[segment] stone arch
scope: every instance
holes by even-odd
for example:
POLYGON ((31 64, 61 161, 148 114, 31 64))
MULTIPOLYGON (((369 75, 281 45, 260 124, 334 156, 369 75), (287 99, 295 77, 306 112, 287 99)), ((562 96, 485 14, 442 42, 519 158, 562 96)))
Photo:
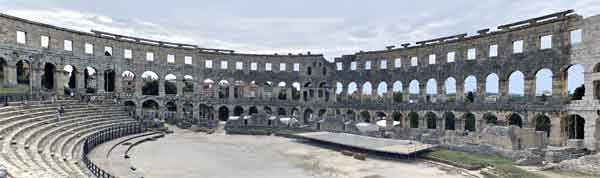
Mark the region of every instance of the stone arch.
POLYGON ((352 82, 348 84, 348 88, 347 90, 349 95, 351 95, 355 93, 358 89, 357 87, 358 87, 356 83, 357 82, 352 82))
POLYGON ((551 96, 552 94, 552 89, 553 91, 552 84, 553 74, 551 70, 547 68, 543 68, 543 69, 538 70, 535 75, 535 96, 551 96))
POLYGON ((445 80, 445 95, 449 97, 456 95, 456 79, 454 77, 450 77, 445 80))
POLYGON ((395 93, 399 92, 403 92, 403 85, 401 81, 396 81, 393 83, 392 90, 395 93))
POLYGON ((377 92, 378 96, 382 96, 381 97, 385 96, 388 92, 388 86, 386 82, 385 81, 381 81, 383 82, 380 82, 377 88, 377 92))
POLYGON ((525 77, 524 79, 524 74, 520 71, 517 70, 517 71, 512 72, 509 77, 508 87, 509 93, 509 97, 510 95, 512 99, 520 99, 518 98, 524 96, 525 91, 524 90, 525 86, 524 83, 525 77))
POLYGON ((409 94, 412 96, 419 96, 420 94, 420 90, 419 81, 415 80, 412 80, 409 84, 409 94))
POLYGON ((266 114, 271 115, 273 114, 273 112, 271 108, 267 106, 266 105, 263 109, 263 110, 266 114))
POLYGON ((135 82, 136 77, 134 73, 130 71, 125 71, 121 73, 121 79, 122 85, 121 87, 123 92, 127 93, 131 93, 135 92, 135 87, 136 89, 135 82))
POLYGON ((335 94, 339 94, 338 95, 343 93, 343 84, 340 82, 336 82, 335 94))
POLYGON ((56 67, 54 64, 50 63, 44 63, 42 71, 43 71, 42 75, 41 76, 41 86, 45 89, 50 90, 55 88, 55 79, 56 67))
POLYGON ((523 127, 523 123, 524 123, 522 118, 519 114, 515 113, 511 113, 508 117, 508 124, 510 125, 514 125, 522 128, 523 127))
POLYGON ((221 106, 218 110, 218 119, 221 121, 227 121, 229 118, 229 108, 225 106, 221 106))
POLYGON ((157 101, 152 99, 149 99, 142 102, 142 109, 145 111, 149 111, 147 110, 154 111, 158 111, 159 109, 159 105, 157 101))
POLYGON ((248 111, 248 115, 258 114, 258 112, 259 112, 257 107, 255 106, 251 106, 248 111))
POLYGON ((474 76, 476 75, 470 75, 466 77, 464 81, 464 93, 466 94, 470 92, 475 93, 479 92, 477 90, 478 83, 477 80, 478 79, 474 76))
POLYGON ((426 94, 432 96, 434 96, 438 94, 437 88, 438 89, 437 85, 437 81, 433 78, 432 78, 428 80, 426 84, 426 94))
POLYGON ((78 72, 76 67, 75 67, 71 65, 66 65, 63 68, 63 72, 64 70, 65 74, 64 78, 67 79, 64 83, 65 88, 72 89, 76 89, 77 87, 77 81, 76 77, 78 72))
POLYGON ((373 88, 371 83, 367 81, 368 82, 365 82, 362 86, 362 95, 372 95, 372 90, 373 88))
POLYGON ((486 96, 498 96, 499 94, 499 78, 497 74, 495 73, 490 73, 486 78, 486 85, 485 90, 486 96))
POLYGON ((98 77, 98 71, 96 68, 89 66, 88 66, 84 68, 84 88, 86 89, 86 93, 96 93, 97 91, 97 84, 98 80, 97 75, 98 77))
POLYGON ((31 64, 29 61, 25 60, 19 60, 16 64, 17 80, 17 84, 28 85, 30 85, 31 75, 32 71, 31 64))
POLYGON ((477 130, 476 127, 476 118, 474 114, 469 112, 468 112, 464 114, 463 117, 465 124, 464 123, 465 131, 474 132, 477 130))
POLYGON ((243 107, 239 106, 235 106, 233 110, 233 116, 240 116, 244 114, 244 110, 243 107))
POLYGON ((303 122, 306 123, 310 123, 308 122, 312 121, 313 117, 313 110, 309 108, 308 108, 306 109, 305 109, 304 113, 303 122))
POLYGON ((545 115, 541 114, 540 114, 536 116, 534 120, 535 122, 535 130, 538 131, 543 131, 545 132, 547 137, 550 137, 551 125, 551 121, 549 117, 545 115))
POLYGON ((301 86, 299 82, 293 82, 292 85, 292 99, 294 100, 298 100, 302 97, 301 96, 300 92, 301 86))
POLYGON ((229 93, 230 82, 226 80, 220 80, 218 83, 218 96, 220 99, 224 99, 229 98, 230 92, 229 93))
POLYGON ((577 114, 570 114, 572 115, 567 115, 564 119, 566 122, 565 126, 565 130, 567 134, 568 139, 577 139, 581 140, 585 138, 585 120, 584 118, 577 114))
POLYGON ((159 83, 158 79, 159 79, 158 75, 154 72, 150 71, 144 71, 146 72, 142 73, 141 77, 144 82, 142 89, 142 94, 145 95, 151 95, 158 96, 159 94, 159 83))
POLYGON ((425 115, 426 122, 427 124, 427 128, 430 129, 436 129, 437 127, 437 115, 435 113, 431 112, 427 112, 425 115))
POLYGON ((177 105, 172 101, 170 101, 166 103, 165 106, 166 110, 172 112, 176 112, 177 110, 177 105))
POLYGON ((585 70, 582 64, 574 64, 567 67, 563 75, 563 79, 566 79, 564 86, 567 86, 563 89, 563 93, 564 93, 570 96, 571 100, 581 100, 585 94, 585 87, 584 83, 585 79, 585 74, 584 76, 585 70))
POLYGON ((410 128, 419 128, 419 117, 418 113, 413 111, 408 114, 408 118, 410 123, 410 128))
POLYGON ((214 110, 212 106, 209 106, 205 104, 200 104, 199 107, 199 116, 201 119, 208 120, 214 120, 214 110))
POLYGON ((456 119, 454 113, 450 112, 445 112, 443 115, 445 123, 445 130, 455 130, 455 121, 456 119))
POLYGON ((183 79, 183 83, 184 85, 182 90, 184 94, 187 93, 193 94, 194 88, 194 80, 193 76, 189 75, 184 75, 183 79))
POLYGON ((177 94, 177 77, 173 74, 167 74, 164 78, 165 80, 164 84, 165 94, 177 94))
POLYGON ((116 77, 116 73, 114 69, 107 69, 105 70, 104 71, 104 91, 109 92, 113 92, 115 91, 116 77))

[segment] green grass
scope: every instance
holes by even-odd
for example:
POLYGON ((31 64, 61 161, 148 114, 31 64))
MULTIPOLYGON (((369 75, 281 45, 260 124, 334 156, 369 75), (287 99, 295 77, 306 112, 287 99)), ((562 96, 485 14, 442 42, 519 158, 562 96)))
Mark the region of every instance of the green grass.
POLYGON ((444 160, 455 162, 460 164, 473 166, 478 167, 485 167, 489 166, 493 167, 493 173, 500 175, 507 178, 546 178, 545 176, 529 172, 520 168, 516 167, 512 161, 508 159, 498 156, 490 155, 486 155, 467 153, 455 151, 445 150, 438 150, 426 154, 425 157, 431 157, 444 160))
POLYGON ((0 94, 25 94, 29 93, 29 89, 30 90, 28 86, 20 86, 11 88, 0 87, 0 94))

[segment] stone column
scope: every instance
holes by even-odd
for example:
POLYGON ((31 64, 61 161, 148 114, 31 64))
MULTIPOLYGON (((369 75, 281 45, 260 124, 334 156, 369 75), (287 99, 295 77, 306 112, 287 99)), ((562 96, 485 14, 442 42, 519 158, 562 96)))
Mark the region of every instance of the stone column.
POLYGON ((63 70, 63 68, 58 68, 55 72, 55 89, 57 96, 64 96, 65 79, 65 75, 69 74, 68 73, 68 72, 63 70))
POLYGON ((455 88, 456 86, 456 101, 459 102, 464 102, 465 92, 465 88, 464 79, 456 79, 455 88))
POLYGON ((428 94, 427 93, 427 87, 426 83, 419 83, 419 102, 430 102, 427 99, 428 94))
POLYGON ((183 92, 184 82, 183 80, 176 80, 177 94, 178 95, 183 96, 183 92))
POLYGON ((161 79, 158 79, 159 83, 159 96, 163 96, 167 95, 165 93, 165 80, 161 79))
MULTIPOLYGON (((135 83, 135 96, 133 97, 141 96, 143 95, 142 88, 144 85, 144 78, 143 80, 140 76, 140 78, 136 78, 135 83)), ((140 104, 141 106, 141 103, 140 104)))
POLYGON ((566 80, 563 80, 563 76, 560 74, 554 74, 552 78, 552 96, 553 100, 555 100, 559 101, 565 99, 563 100, 568 100, 568 91, 567 87, 566 80))
POLYGON ((17 85, 17 74, 16 65, 12 65, 10 64, 6 66, 5 65, 4 72, 4 85, 6 86, 13 87, 17 85))
POLYGON ((235 101, 235 95, 234 97, 235 88, 234 90, 235 86, 234 85, 230 85, 228 88, 229 95, 228 99, 233 101, 234 99, 235 101))
POLYGON ((105 77, 104 71, 97 71, 96 76, 96 80, 97 86, 96 84, 97 89, 97 93, 105 93, 105 82, 104 75, 105 77))
POLYGON ((72 75, 75 75, 76 79, 76 89, 75 89, 79 94, 83 94, 85 93, 85 89, 84 76, 85 75, 84 71, 76 71, 75 73, 74 71, 72 75))
POLYGON ((33 69, 32 70, 30 82, 32 86, 34 93, 36 93, 36 91, 40 91, 42 87, 41 84, 41 76, 42 74, 39 66, 34 67, 32 64, 33 69))
POLYGON ((535 77, 531 78, 529 77, 525 77, 524 80, 524 95, 525 95, 527 100, 530 101, 536 101, 536 88, 535 77))
POLYGON ((410 99, 410 92, 409 88, 410 88, 409 86, 411 85, 407 84, 406 85, 402 85, 402 88, 403 102, 408 102, 410 99))
POLYGON ((122 77, 121 74, 117 72, 116 68, 115 70, 115 76, 114 80, 115 84, 114 85, 114 90, 116 94, 117 92, 117 94, 122 92, 122 79, 121 81, 122 77))
POLYGON ((509 100, 510 97, 508 93, 508 80, 506 79, 499 79, 499 95, 500 101, 501 101, 505 102, 509 100))
POLYGON ((445 83, 444 83, 439 84, 438 82, 437 87, 437 94, 436 101, 437 103, 444 102, 448 99, 447 98, 445 88, 445 83))
POLYGON ((486 89, 485 91, 486 84, 485 86, 486 82, 485 80, 480 80, 482 81, 478 81, 477 86, 477 90, 475 98, 475 102, 484 102, 486 98, 486 89))

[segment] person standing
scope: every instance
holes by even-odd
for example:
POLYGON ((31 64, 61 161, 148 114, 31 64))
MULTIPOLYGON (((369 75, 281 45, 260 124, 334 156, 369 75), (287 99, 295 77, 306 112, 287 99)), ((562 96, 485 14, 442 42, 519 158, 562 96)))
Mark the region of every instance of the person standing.
POLYGON ((61 105, 58 109, 57 123, 58 122, 60 122, 64 116, 64 111, 65 113, 64 107, 61 105))

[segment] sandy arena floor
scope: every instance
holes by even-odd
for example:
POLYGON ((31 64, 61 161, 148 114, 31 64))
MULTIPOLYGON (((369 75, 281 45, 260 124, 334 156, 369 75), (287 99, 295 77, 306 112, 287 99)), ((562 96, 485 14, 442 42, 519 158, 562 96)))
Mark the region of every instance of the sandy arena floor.
POLYGON ((402 177, 419 178, 459 178, 466 177, 453 170, 444 169, 423 161, 405 161, 376 159, 371 157, 364 161, 357 160, 343 155, 339 152, 310 144, 306 144, 293 139, 271 136, 226 135, 217 133, 210 135, 182 130, 178 130, 173 134, 154 142, 148 142, 138 146, 131 151, 131 163, 139 169, 135 172, 143 172, 145 178, 258 178, 396 178, 402 177))

